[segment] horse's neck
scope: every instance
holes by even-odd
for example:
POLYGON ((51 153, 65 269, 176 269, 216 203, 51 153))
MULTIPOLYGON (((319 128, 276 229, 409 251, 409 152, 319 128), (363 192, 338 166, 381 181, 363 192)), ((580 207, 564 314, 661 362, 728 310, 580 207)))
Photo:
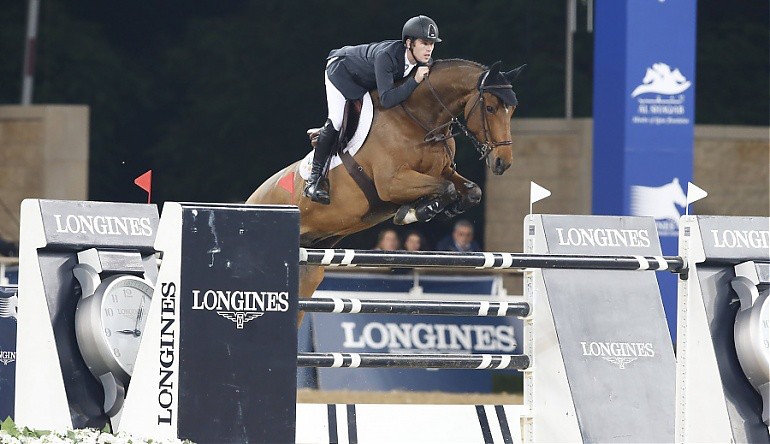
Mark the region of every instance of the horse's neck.
POLYGON ((424 86, 415 90, 405 105, 409 110, 423 122, 436 126, 447 122, 453 116, 460 114, 469 98, 471 92, 476 89, 476 84, 481 71, 479 66, 467 64, 468 65, 448 66, 431 73, 428 79, 423 81, 424 86), (440 99, 440 104, 436 96, 440 99))

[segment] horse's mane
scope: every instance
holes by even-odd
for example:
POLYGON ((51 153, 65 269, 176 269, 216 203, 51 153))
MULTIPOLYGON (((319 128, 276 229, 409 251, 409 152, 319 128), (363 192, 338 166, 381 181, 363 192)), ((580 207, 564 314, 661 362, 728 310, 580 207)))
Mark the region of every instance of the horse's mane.
POLYGON ((436 69, 438 70, 451 68, 459 66, 469 66, 476 67, 483 71, 484 70, 488 69, 488 67, 484 65, 477 62, 459 58, 452 58, 448 59, 441 59, 435 60, 431 68, 432 70, 436 69))

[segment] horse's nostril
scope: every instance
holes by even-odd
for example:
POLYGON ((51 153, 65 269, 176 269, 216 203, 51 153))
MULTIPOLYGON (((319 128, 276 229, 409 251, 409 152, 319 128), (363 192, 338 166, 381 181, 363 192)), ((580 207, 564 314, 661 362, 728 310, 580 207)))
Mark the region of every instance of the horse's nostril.
POLYGON ((503 162, 501 158, 497 158, 495 164, 496 162, 496 167, 500 168, 501 167, 503 166, 503 162))

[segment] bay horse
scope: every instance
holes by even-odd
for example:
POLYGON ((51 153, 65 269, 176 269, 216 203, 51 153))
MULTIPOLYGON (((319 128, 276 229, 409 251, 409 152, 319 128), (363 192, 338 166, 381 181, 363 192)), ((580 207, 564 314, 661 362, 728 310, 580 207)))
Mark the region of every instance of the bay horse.
MULTIPOLYGON (((496 63, 489 68, 475 62, 457 59, 435 61, 428 76, 402 105, 387 109, 380 107, 377 91, 370 92, 374 108, 374 117, 368 137, 355 156, 358 167, 374 184, 376 197, 367 196, 345 168, 335 168, 329 171, 331 205, 320 205, 301 195, 304 182, 299 173, 300 161, 293 163, 275 174, 258 187, 248 199, 246 204, 285 204, 298 206, 300 211, 300 243, 302 247, 330 248, 346 236, 369 228, 390 218, 397 224, 428 221, 440 213, 452 217, 480 203, 482 192, 478 185, 460 175, 454 168, 455 135, 462 134, 468 136, 494 174, 500 175, 512 164, 511 118, 516 107, 516 99, 511 84, 525 65, 508 72, 500 72, 496 63), (462 114, 466 124, 458 118, 462 114)), ((299 297, 310 298, 323 278, 323 267, 302 265, 300 269, 299 297)))

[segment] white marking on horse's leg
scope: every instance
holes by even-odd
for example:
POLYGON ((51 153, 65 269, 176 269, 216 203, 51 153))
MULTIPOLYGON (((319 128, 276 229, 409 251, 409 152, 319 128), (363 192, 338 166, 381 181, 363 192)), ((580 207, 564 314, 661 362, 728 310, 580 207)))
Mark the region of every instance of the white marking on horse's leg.
POLYGON ((413 223, 418 221, 417 217, 416 216, 416 212, 414 208, 411 208, 407 213, 403 220, 403 224, 408 224, 413 223))

